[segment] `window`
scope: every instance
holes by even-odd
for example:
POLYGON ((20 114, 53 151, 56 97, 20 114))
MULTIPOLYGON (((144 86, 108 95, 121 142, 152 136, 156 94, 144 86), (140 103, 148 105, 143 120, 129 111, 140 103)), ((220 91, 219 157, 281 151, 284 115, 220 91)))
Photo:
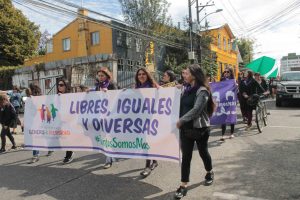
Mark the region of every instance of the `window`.
POLYGON ((142 40, 139 38, 137 38, 136 41, 136 52, 141 52, 142 48, 142 40))
POLYGON ((63 51, 70 51, 71 47, 71 45, 70 38, 65 38, 67 39, 63 39, 63 51))
POLYGON ((132 36, 128 34, 126 38, 126 44, 127 48, 131 48, 132 46, 132 36))
POLYGON ((45 79, 45 89, 51 89, 51 79, 45 79))
POLYGON ((219 33, 218 36, 218 48, 221 48, 221 37, 219 33))
POLYGON ((122 46, 122 32, 118 31, 117 34, 117 46, 122 46))
POLYGON ((231 43, 229 38, 228 40, 228 51, 232 50, 231 49, 231 43))
POLYGON ((226 51, 226 44, 227 42, 225 36, 223 39, 223 50, 226 51))
POLYGON ((100 37, 99 32, 92 32, 91 35, 91 43, 92 45, 96 45, 100 43, 100 37))
POLYGON ((118 59, 118 71, 123 71, 124 69, 124 64, 123 59, 118 59))
POLYGON ((52 53, 53 51, 53 40, 49 40, 46 45, 47 54, 48 53, 52 53))

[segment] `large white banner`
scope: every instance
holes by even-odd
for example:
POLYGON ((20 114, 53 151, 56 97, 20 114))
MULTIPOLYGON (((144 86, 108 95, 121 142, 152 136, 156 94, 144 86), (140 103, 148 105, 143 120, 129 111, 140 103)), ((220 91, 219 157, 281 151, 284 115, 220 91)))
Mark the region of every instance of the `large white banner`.
POLYGON ((132 158, 144 158, 162 160, 179 161, 179 132, 176 127, 176 123, 179 117, 180 97, 180 90, 176 88, 162 88, 158 89, 140 89, 116 90, 104 92, 77 93, 31 97, 26 101, 24 121, 25 123, 25 146, 27 149, 44 150, 62 150, 85 151, 99 151, 109 156, 115 157, 132 158))

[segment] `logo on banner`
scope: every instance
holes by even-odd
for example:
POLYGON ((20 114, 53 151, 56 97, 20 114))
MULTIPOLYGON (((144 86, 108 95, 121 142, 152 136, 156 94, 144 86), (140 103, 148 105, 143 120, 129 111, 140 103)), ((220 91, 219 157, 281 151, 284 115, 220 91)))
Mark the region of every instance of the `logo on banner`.
POLYGON ((40 113, 40 117, 42 122, 52 123, 50 122, 53 121, 54 121, 57 115, 58 109, 53 105, 55 104, 50 104, 50 107, 49 107, 44 104, 42 104, 42 105, 38 110, 40 113))

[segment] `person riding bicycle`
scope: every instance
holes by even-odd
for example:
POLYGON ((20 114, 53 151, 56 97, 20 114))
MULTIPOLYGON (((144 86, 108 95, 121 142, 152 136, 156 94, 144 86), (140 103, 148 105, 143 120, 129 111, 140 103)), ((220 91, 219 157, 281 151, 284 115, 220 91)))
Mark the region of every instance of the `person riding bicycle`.
POLYGON ((253 105, 250 103, 253 96, 254 97, 256 95, 261 95, 266 93, 264 88, 261 85, 261 84, 256 81, 253 77, 253 73, 252 71, 248 71, 247 78, 244 82, 243 86, 240 91, 245 99, 247 99, 246 111, 247 123, 246 130, 248 130, 251 128, 252 124, 252 117, 253 117, 252 113, 255 108, 255 105, 253 105))

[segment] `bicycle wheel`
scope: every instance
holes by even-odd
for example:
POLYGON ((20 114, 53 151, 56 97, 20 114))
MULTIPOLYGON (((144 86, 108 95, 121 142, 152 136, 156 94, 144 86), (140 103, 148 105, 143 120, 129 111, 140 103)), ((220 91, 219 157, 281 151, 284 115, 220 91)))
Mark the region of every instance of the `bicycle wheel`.
POLYGON ((268 116, 266 103, 264 101, 263 106, 263 111, 262 109, 263 113, 263 118, 264 126, 267 126, 268 120, 268 116))
POLYGON ((262 133, 264 122, 263 121, 263 112, 261 107, 259 106, 257 106, 256 109, 255 119, 259 133, 262 133))

